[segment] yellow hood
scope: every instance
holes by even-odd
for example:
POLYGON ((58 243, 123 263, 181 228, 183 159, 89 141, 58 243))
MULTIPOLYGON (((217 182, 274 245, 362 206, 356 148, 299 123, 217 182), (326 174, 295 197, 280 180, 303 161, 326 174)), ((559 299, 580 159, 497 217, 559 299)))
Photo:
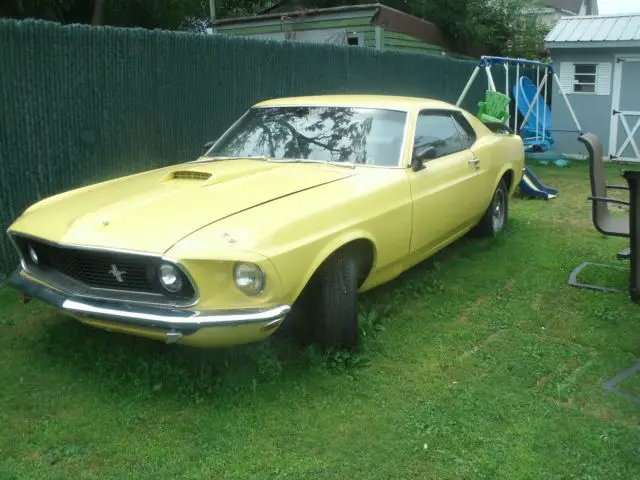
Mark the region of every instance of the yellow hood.
POLYGON ((355 175, 356 170, 322 164, 279 164, 253 160, 227 160, 215 162, 182 164, 118 179, 64 193, 44 200, 31 207, 11 226, 11 230, 43 238, 53 242, 134 250, 162 254, 177 242, 197 230, 234 214, 294 193, 355 175))

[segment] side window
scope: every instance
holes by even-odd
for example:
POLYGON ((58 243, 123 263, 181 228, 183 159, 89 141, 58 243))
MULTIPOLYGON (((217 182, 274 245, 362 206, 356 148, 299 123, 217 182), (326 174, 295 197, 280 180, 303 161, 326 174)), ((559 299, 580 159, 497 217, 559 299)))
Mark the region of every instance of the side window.
POLYGON ((464 148, 458 129, 453 119, 449 113, 443 112, 432 112, 426 111, 420 113, 417 121, 414 142, 414 151, 418 150, 423 151, 430 146, 434 147, 435 151, 435 159, 444 156, 463 150, 464 148))
POLYGON ((453 116, 455 122, 458 128, 460 134, 464 149, 468 149, 475 143, 476 139, 476 135, 474 129, 468 121, 463 114, 456 112, 453 116))

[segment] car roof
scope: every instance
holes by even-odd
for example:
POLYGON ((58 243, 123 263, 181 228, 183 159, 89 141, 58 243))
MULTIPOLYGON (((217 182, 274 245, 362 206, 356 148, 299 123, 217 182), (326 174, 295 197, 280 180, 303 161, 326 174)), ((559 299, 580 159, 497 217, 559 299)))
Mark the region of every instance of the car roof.
POLYGON ((289 97, 272 99, 261 102, 255 105, 257 107, 280 106, 334 106, 367 107, 393 109, 407 111, 412 111, 427 108, 440 108, 459 109, 455 105, 434 99, 417 97, 385 95, 315 95, 311 96, 289 97))

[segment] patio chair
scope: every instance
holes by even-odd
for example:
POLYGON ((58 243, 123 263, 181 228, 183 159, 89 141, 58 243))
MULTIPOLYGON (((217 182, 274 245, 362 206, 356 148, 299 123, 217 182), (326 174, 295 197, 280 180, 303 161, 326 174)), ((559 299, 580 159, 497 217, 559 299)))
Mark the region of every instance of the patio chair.
MULTIPOLYGON (((614 216, 609 209, 609 204, 617 204, 629 206, 631 202, 608 197, 608 190, 629 190, 628 185, 607 185, 604 164, 602 158, 602 147, 597 137, 592 133, 586 133, 579 136, 577 140, 585 145, 588 154, 591 194, 588 198, 592 203, 592 222, 595 228, 603 235, 630 238, 630 224, 628 215, 623 217, 614 216)), ((583 261, 571 274, 568 283, 573 286, 603 291, 611 291, 620 292, 619 289, 610 288, 578 282, 577 275, 585 268, 590 265, 622 269, 628 268, 616 265, 598 264, 583 261)), ((618 259, 625 259, 630 257, 630 249, 626 248, 617 253, 618 259)))
POLYGON ((629 190, 628 185, 607 185, 605 175, 604 164, 602 160, 602 148, 600 142, 594 134, 590 133, 585 133, 577 139, 586 146, 588 152, 589 160, 590 178, 592 195, 587 199, 592 200, 592 221, 596 229, 604 235, 623 237, 630 237, 629 222, 629 217, 617 217, 612 215, 608 207, 609 203, 621 204, 628 206, 631 204, 627 201, 607 197, 609 189, 625 190, 629 190))

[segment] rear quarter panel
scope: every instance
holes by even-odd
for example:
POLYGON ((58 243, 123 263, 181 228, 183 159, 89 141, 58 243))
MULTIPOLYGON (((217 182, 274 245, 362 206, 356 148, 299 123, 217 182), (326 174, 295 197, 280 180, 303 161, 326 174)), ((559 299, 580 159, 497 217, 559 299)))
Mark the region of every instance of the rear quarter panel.
POLYGON ((474 116, 464 111, 465 116, 479 136, 472 149, 477 156, 487 167, 490 173, 493 183, 492 193, 497 186, 499 182, 508 171, 512 171, 512 177, 509 190, 510 195, 514 193, 516 188, 522 177, 524 166, 524 146, 521 137, 517 135, 505 134, 495 134, 474 116))

